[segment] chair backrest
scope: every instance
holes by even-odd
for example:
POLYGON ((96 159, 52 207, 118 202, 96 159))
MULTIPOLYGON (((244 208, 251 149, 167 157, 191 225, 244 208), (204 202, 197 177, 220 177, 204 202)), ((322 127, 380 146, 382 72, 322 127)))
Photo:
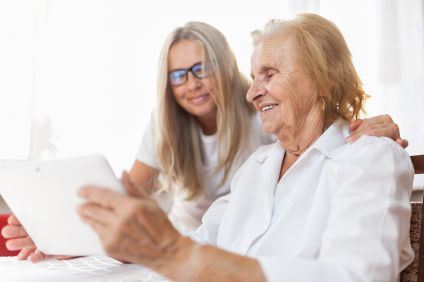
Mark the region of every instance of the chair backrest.
MULTIPOLYGON (((415 255, 414 260, 406 269, 402 271, 400 281, 403 282, 424 282, 424 216, 423 218, 424 211, 424 207, 423 202, 412 202, 411 204, 412 210, 410 222, 410 235, 411 245, 414 251, 415 255)), ((418 155, 416 156, 411 156, 411 160, 414 166, 415 174, 424 174, 424 155, 418 155)))
POLYGON ((415 174, 424 174, 424 155, 414 155, 416 156, 411 156, 411 160, 413 164, 415 172, 415 174))
POLYGON ((423 250, 419 247, 424 246, 423 238, 420 234, 424 234, 423 228, 422 221, 423 208, 424 206, 422 202, 412 202, 411 204, 412 210, 410 224, 410 237, 412 249, 413 249, 415 254, 414 261, 405 269, 401 273, 401 282, 424 282, 424 276, 422 272, 423 264, 423 250))

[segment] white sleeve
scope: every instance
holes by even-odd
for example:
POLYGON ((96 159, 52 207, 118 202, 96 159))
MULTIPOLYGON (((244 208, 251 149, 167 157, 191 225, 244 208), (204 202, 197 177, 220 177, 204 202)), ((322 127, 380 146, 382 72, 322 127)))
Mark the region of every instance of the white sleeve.
POLYGON ((231 193, 217 199, 208 209, 204 215, 202 219, 202 224, 194 231, 188 234, 190 238, 202 244, 207 244, 215 246, 217 245, 217 239, 219 227, 229 202, 231 193))
POLYGON ((329 160, 325 168, 327 182, 331 189, 332 199, 326 228, 321 239, 320 253, 317 259, 280 259, 276 257, 259 257, 258 259, 266 276, 269 281, 332 281, 336 282, 357 281, 397 281, 400 271, 412 261, 413 255, 409 240, 410 214, 411 210, 409 201, 412 188, 413 170, 409 157, 405 151, 395 143, 385 138, 366 137, 359 140, 348 149, 351 157, 346 161, 329 160))
POLYGON ((158 168, 158 166, 156 158, 156 150, 154 126, 155 127, 153 113, 144 131, 142 139, 136 158, 137 160, 150 166, 154 168, 158 168))

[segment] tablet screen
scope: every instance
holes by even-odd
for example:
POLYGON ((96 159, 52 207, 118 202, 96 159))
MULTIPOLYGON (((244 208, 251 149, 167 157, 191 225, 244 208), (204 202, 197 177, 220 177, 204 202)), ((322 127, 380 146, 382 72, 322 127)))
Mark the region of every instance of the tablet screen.
POLYGON ((39 249, 46 254, 79 256, 104 254, 100 241, 96 233, 87 225, 81 221, 76 211, 76 207, 84 201, 77 194, 79 189, 86 185, 93 185, 108 188, 123 193, 125 192, 120 182, 115 176, 110 166, 104 157, 96 155, 77 158, 48 161, 0 161, 0 193, 12 211, 20 221, 39 249))

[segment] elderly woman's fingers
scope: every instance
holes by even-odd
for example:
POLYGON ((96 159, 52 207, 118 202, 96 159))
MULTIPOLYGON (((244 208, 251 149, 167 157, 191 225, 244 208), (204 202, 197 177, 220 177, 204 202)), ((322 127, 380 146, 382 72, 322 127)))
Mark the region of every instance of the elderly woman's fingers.
POLYGON ((86 186, 79 190, 78 195, 86 199, 90 202, 98 205, 105 208, 113 209, 118 208, 122 208, 122 203, 124 196, 117 192, 108 189, 90 186, 86 186))
POLYGON ((110 228, 107 228, 107 225, 101 223, 95 219, 88 217, 85 216, 80 214, 80 216, 81 220, 93 228, 95 232, 99 235, 100 238, 103 238, 105 234, 106 234, 111 231, 110 228))
POLYGON ((10 239, 6 241, 6 248, 11 251, 21 250, 22 249, 28 247, 34 247, 35 245, 33 241, 28 237, 24 237, 26 238, 22 238, 10 239))
POLYGON ((138 198, 142 198, 149 197, 149 195, 146 190, 141 188, 136 187, 132 181, 131 180, 129 174, 125 171, 122 172, 121 181, 126 191, 130 196, 138 198))
POLYGON ((128 194, 129 195, 133 197, 138 197, 142 196, 140 192, 131 181, 127 172, 125 171, 123 171, 121 177, 121 181, 125 189, 128 194))
POLYGON ((13 214, 9 216, 7 220, 7 223, 11 225, 21 225, 21 224, 17 218, 14 214, 13 214))
POLYGON ((6 225, 1 231, 1 235, 5 238, 7 239, 12 238, 27 237, 28 235, 24 228, 22 226, 14 225, 6 225))
POLYGON ((21 250, 17 256, 18 259, 21 260, 26 260, 30 255, 34 253, 37 248, 34 246, 30 247, 26 247, 21 250))
POLYGON ((77 207, 77 211, 80 216, 85 218, 89 218, 96 221, 100 224, 106 225, 114 216, 113 212, 98 205, 90 203, 87 203, 80 205, 77 207))

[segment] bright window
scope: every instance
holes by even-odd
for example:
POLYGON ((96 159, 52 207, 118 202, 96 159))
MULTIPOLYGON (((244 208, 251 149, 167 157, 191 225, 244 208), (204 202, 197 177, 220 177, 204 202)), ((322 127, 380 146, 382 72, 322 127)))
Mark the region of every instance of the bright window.
POLYGON ((0 1, 0 133, 0 158, 39 158, 68 157, 94 153, 104 154, 109 160, 117 173, 130 167, 134 159, 142 133, 155 103, 156 68, 161 46, 166 36, 173 28, 191 20, 205 21, 215 26, 225 34, 237 56, 240 67, 247 76, 250 72, 251 31, 261 27, 271 18, 283 18, 306 9, 313 10, 334 21, 343 32, 351 49, 355 63, 368 91, 374 96, 367 111, 370 115, 388 113, 399 123, 403 136, 410 140, 410 153, 424 153, 424 128, 418 124, 422 121, 422 114, 418 112, 424 108, 423 88, 423 1, 413 0, 401 4, 403 8, 387 6, 384 1, 282 1, 216 1, 212 2, 186 1, 154 1, 147 4, 142 1, 101 1, 85 0, 61 1, 0 1), (388 44, 396 40, 400 43, 395 46, 388 44), (391 23, 388 18, 396 20, 391 23))

